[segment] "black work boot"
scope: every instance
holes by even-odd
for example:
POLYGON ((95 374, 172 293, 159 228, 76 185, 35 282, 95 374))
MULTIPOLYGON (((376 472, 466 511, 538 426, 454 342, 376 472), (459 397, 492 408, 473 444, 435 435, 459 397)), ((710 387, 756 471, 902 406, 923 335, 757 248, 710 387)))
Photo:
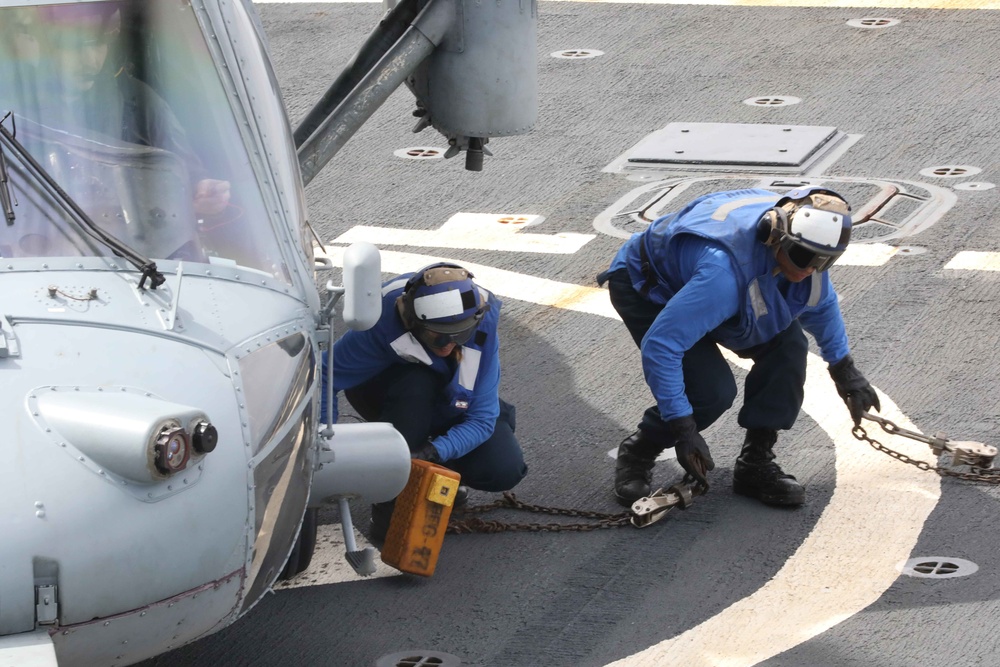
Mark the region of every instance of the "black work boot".
POLYGON ((637 431, 623 440, 619 447, 616 462, 614 489, 618 502, 624 506, 630 506, 637 500, 650 494, 653 468, 656 456, 662 451, 663 447, 658 447, 638 429, 637 431))
POLYGON ((733 488, 736 493, 757 499, 767 504, 786 506, 799 506, 805 502, 805 489, 793 476, 785 473, 774 461, 773 447, 777 438, 777 432, 769 429, 748 429, 742 451, 736 462, 733 473, 733 488))

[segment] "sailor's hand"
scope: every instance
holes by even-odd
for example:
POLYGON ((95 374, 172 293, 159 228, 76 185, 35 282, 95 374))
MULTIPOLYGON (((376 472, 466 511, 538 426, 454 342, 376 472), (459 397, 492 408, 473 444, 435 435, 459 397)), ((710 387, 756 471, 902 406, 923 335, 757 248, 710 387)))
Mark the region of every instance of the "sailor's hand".
POLYGON ((706 488, 708 487, 707 472, 713 470, 715 465, 710 453, 707 443, 698 431, 693 416, 686 416, 667 421, 666 425, 670 432, 674 445, 678 461, 685 471, 698 483, 706 488))
POLYGON ((220 214, 229 204, 231 193, 231 187, 228 181, 209 179, 204 179, 196 183, 194 197, 194 211, 199 216, 211 216, 220 214))
POLYGON ((849 410, 855 426, 859 425, 863 414, 873 407, 880 412, 880 405, 878 397, 874 389, 856 367, 851 356, 847 355, 839 361, 829 366, 829 371, 839 394, 845 402, 849 410))
POLYGON ((424 460, 433 463, 440 463, 441 459, 439 453, 430 440, 428 440, 418 448, 411 451, 411 459, 424 460))

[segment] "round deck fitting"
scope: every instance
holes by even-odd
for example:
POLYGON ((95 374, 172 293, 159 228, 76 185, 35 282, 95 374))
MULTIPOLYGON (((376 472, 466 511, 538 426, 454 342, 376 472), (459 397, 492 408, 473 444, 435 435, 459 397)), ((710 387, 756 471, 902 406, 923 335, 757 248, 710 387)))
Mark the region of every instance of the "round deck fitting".
POLYGON ((986 190, 994 188, 995 184, 987 182, 965 182, 954 186, 955 190, 969 191, 986 190))
POLYGON ((746 105, 755 106, 772 107, 785 106, 797 104, 801 102, 800 98, 789 96, 763 96, 761 97, 750 98, 743 101, 746 105))
POLYGON ((448 654, 434 651, 422 650, 408 650, 386 655, 377 660, 375 667, 461 667, 461 661, 455 656, 448 654))
POLYGON ((847 25, 857 28, 868 29, 875 29, 884 28, 896 25, 900 23, 900 19, 868 17, 863 18, 847 20, 847 25))
POLYGON ((394 151, 394 155, 401 158, 418 160, 437 159, 443 158, 445 150, 437 147, 411 147, 394 151))
POLYGON ((592 58, 604 55, 604 52, 594 49, 569 49, 550 53, 551 57, 563 59, 573 59, 577 60, 582 59, 592 58))
POLYGON ((939 166, 929 167, 924 169, 919 172, 920 175, 929 177, 946 178, 955 178, 975 175, 981 172, 981 169, 977 167, 964 165, 941 165, 939 166))
POLYGON ((930 556, 926 557, 911 558, 897 566, 901 573, 915 578, 953 578, 971 575, 979 569, 978 565, 968 560, 948 557, 930 556))

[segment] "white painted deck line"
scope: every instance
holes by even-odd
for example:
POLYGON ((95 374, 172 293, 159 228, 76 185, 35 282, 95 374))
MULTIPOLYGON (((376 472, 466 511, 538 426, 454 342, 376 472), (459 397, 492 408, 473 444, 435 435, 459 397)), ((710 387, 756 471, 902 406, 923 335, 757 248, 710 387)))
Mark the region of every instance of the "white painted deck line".
POLYGON ((897 252, 899 248, 882 243, 872 243, 870 244, 859 244, 849 245, 847 249, 837 261, 836 266, 881 266, 887 263, 897 252))
POLYGON ((416 230, 362 226, 355 226, 331 242, 337 244, 348 244, 358 241, 378 240, 379 245, 488 250, 506 252, 525 252, 555 254, 573 254, 594 238, 593 234, 566 233, 546 234, 531 233, 522 230, 543 221, 542 216, 517 214, 503 215, 459 212, 455 214, 436 230, 416 230), (500 222, 512 219, 526 220, 520 224, 500 222))
MULTIPOLYGON (((608 667, 660 667, 664 665, 684 665, 690 667, 749 667, 796 646, 831 628, 874 603, 898 577, 897 562, 908 559, 925 522, 941 495, 938 476, 898 462, 853 438, 847 410, 835 392, 824 362, 810 353, 803 410, 827 432, 836 447, 836 489, 813 531, 773 578, 759 590, 692 629, 627 658, 611 663, 608 667)), ((928 446, 883 433, 868 422, 865 429, 879 441, 916 459, 933 460, 928 446)), ((917 430, 886 395, 879 391, 884 416, 909 430, 917 430)), ((726 355, 733 363, 746 364, 734 355, 726 355)))
POLYGON ((961 251, 943 267, 946 269, 963 270, 996 271, 1000 271, 1000 252, 961 251))

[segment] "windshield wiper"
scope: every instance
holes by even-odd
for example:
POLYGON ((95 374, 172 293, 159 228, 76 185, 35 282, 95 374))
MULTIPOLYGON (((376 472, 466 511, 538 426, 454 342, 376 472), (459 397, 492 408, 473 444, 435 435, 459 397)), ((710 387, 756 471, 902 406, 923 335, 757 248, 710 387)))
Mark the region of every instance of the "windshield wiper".
MULTIPOLYGON (((2 206, 5 218, 8 226, 13 225, 16 216, 12 204, 12 193, 10 189, 6 161, 2 146, 0 142, 0 206, 2 206)), ((12 115, 9 111, 0 121, 0 125, 4 122, 12 115)))
POLYGON ((87 235, 110 248, 116 255, 124 258, 141 271, 142 276, 138 287, 144 290, 147 280, 153 290, 166 281, 163 274, 158 271, 156 263, 132 248, 94 223, 88 215, 66 191, 62 189, 59 185, 16 138, 15 134, 6 128, 0 120, 0 146, 5 145, 11 149, 24 167, 26 172, 45 188, 87 235))

